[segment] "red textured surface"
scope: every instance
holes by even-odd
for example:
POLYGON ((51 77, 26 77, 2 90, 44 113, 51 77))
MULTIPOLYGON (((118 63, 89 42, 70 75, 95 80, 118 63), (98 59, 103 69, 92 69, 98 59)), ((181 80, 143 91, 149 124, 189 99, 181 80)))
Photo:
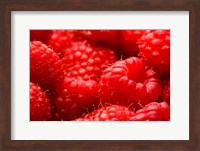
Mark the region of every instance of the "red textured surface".
POLYGON ((160 95, 162 91, 162 87, 161 82, 154 71, 151 69, 146 68, 145 65, 141 59, 136 57, 132 57, 125 60, 118 61, 110 67, 109 67, 105 70, 104 71, 100 79, 100 85, 99 96, 102 103, 118 104, 121 105, 128 107, 129 106, 133 109, 137 109, 149 103, 157 100, 160 95))
POLYGON ((80 31, 68 30, 53 30, 51 36, 50 35, 49 45, 54 51, 54 52, 58 53, 58 55, 62 58, 64 56, 65 52, 66 49, 71 46, 73 42, 80 41, 81 41, 83 38, 84 40, 83 35, 80 34, 80 31))
POLYGON ((169 105, 165 102, 157 103, 159 102, 153 102, 149 104, 143 107, 145 108, 138 110, 135 114, 130 120, 135 121, 169 121, 170 119, 170 109, 169 105))
POLYGON ((66 52, 63 58, 63 63, 65 67, 65 75, 68 77, 73 77, 77 79, 90 80, 100 81, 99 80, 101 73, 102 75, 103 70, 114 63, 117 59, 114 51, 108 48, 104 47, 102 47, 94 46, 85 41, 83 42, 79 42, 72 44, 72 46, 66 50, 66 52))
POLYGON ((57 90, 56 89, 55 104, 55 109, 58 115, 58 117, 62 119, 63 120, 71 120, 79 117, 82 116, 83 113, 88 113, 94 106, 98 100, 97 95, 98 90, 99 86, 97 82, 92 80, 85 81, 83 80, 78 80, 73 78, 69 78, 65 77, 64 81, 60 81, 60 83, 57 90))
POLYGON ((76 121, 126 121, 130 119, 134 114, 134 112, 128 108, 122 106, 116 105, 110 105, 112 106, 103 107, 92 112, 88 114, 81 118, 76 119, 76 121))
POLYGON ((62 62, 57 54, 50 48, 46 45, 39 41, 34 41, 30 43, 30 81, 34 82, 35 83, 39 83, 40 86, 45 87, 53 86, 57 85, 57 84, 61 78, 62 74, 62 62))
POLYGON ((140 38, 138 43, 141 57, 143 58, 146 63, 153 67, 159 72, 162 74, 167 74, 165 73, 169 72, 170 66, 170 30, 148 30, 150 31, 146 31, 142 37, 140 38))
POLYGON ((30 120, 33 121, 43 121, 50 120, 51 116, 50 105, 50 101, 47 95, 42 89, 42 88, 35 84, 31 82, 30 83, 30 120))
POLYGON ((91 41, 99 43, 103 42, 111 45, 115 45, 115 44, 119 37, 119 33, 120 34, 118 30, 89 30, 85 32, 91 41))
POLYGON ((49 109, 51 113, 51 117, 37 119, 40 120, 49 120, 53 121, 70 120, 96 120, 103 121, 110 120, 127 121, 125 120, 142 121, 158 121, 169 120, 170 88, 170 30, 30 30, 30 81, 34 83, 34 88, 31 92, 35 102, 34 109, 39 117, 39 111, 43 115, 41 100, 46 94, 49 104, 49 109), (41 87, 41 93, 36 86, 41 87), (38 92, 45 95, 35 95, 38 92))

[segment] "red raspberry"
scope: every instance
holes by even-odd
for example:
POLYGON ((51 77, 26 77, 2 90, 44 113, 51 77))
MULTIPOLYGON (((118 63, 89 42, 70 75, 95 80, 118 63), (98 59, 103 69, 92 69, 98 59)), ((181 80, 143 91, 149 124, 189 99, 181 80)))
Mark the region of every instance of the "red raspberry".
POLYGON ((87 81, 79 80, 72 78, 68 78, 66 76, 63 82, 60 82, 58 89, 56 90, 55 105, 56 111, 58 115, 59 118, 61 118, 61 120, 71 120, 79 117, 83 115, 82 114, 90 111, 96 103, 98 100, 97 95, 99 87, 98 83, 96 81, 90 80, 87 81))
POLYGON ((46 93, 37 85, 31 82, 30 83, 30 120, 33 121, 42 121, 49 120, 51 118, 50 107, 50 101, 46 93))
POLYGON ((103 107, 92 112, 88 114, 81 118, 76 119, 76 121, 128 121, 134 114, 134 112, 128 108, 122 106, 116 105, 110 105, 112 106, 103 107))
POLYGON ((39 41, 34 41, 30 43, 30 81, 34 82, 35 83, 39 83, 39 85, 46 88, 46 87, 53 86, 57 85, 58 81, 60 80, 63 73, 62 68, 62 62, 57 54, 50 48, 46 46, 46 45, 39 41))
POLYGON ((133 110, 136 109, 140 108, 145 105, 149 103, 157 100, 160 95, 162 91, 161 82, 157 77, 156 73, 151 69, 146 68, 145 65, 141 59, 136 57, 131 57, 124 60, 122 60, 115 62, 112 66, 105 69, 100 79, 100 85, 99 96, 103 104, 109 103, 112 104, 117 104, 125 106, 130 106, 133 110))
POLYGON ((145 60, 145 62, 155 68, 161 75, 166 75, 164 74, 169 73, 170 65, 170 31, 168 30, 149 30, 148 32, 147 30, 139 40, 139 48, 141 57, 145 60))
POLYGON ((119 38, 119 34, 120 34, 118 30, 88 30, 88 31, 86 30, 85 32, 91 41, 98 43, 105 43, 112 46, 112 45, 116 45, 117 44, 116 41, 117 40, 118 42, 119 38))
POLYGON ((163 83, 163 91, 161 96, 161 100, 167 102, 169 105, 170 103, 170 80, 168 79, 169 80, 164 80, 163 83))
POLYGON ((76 41, 82 40, 81 34, 79 34, 79 31, 69 30, 54 30, 53 29, 52 34, 49 41, 49 45, 54 51, 54 52, 58 53, 61 58, 62 58, 65 53, 65 49, 71 46, 72 43, 76 41))
POLYGON ((99 81, 99 78, 102 73, 103 70, 112 64, 117 60, 115 53, 115 52, 110 49, 105 47, 101 47, 93 46, 88 43, 86 41, 82 42, 79 42, 73 43, 71 47, 67 50, 63 58, 63 64, 65 64, 65 72, 67 77, 75 77, 76 79, 91 80, 99 81))
POLYGON ((159 102, 153 102, 149 104, 143 107, 145 108, 138 110, 135 114, 130 120, 135 121, 169 121, 170 119, 170 109, 169 105, 165 102, 157 103, 159 102))
POLYGON ((49 39, 51 34, 51 30, 30 30, 30 41, 40 41, 46 44, 48 44, 49 39))
POLYGON ((119 30, 85 30, 81 32, 83 33, 82 34, 86 37, 89 42, 94 44, 97 45, 111 48, 111 49, 115 50, 116 53, 119 59, 121 57, 122 53, 120 49, 121 33, 119 30))
POLYGON ((122 33, 122 48, 124 52, 125 50, 126 56, 126 57, 137 56, 139 53, 138 43, 138 39, 141 38, 141 37, 144 33, 146 30, 123 30, 122 33))

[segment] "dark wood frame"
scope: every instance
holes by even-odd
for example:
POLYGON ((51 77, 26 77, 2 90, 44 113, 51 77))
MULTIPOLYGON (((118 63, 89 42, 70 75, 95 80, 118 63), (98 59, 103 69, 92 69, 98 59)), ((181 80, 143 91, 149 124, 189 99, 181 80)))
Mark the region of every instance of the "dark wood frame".
POLYGON ((17 150, 15 151, 49 150, 47 151, 56 150, 121 150, 180 150, 189 151, 187 150, 195 151, 200 150, 200 83, 199 79, 200 73, 200 52, 200 0, 171 0, 167 1, 155 0, 143 0, 142 2, 138 0, 109 0, 105 2, 101 2, 100 0, 57 0, 59 1, 49 0, 1 0, 0 3, 0 44, 0 83, 1 81, 0 93, 0 150, 6 151, 17 150), (12 141, 11 138, 11 11, 31 11, 29 10, 38 11, 64 11, 68 10, 73 11, 126 11, 189 11, 190 15, 190 26, 189 43, 190 47, 189 58, 189 73, 190 71, 189 80, 190 101, 189 104, 189 115, 190 121, 189 126, 190 139, 187 141, 178 140, 174 141, 171 140, 165 141, 158 140, 152 141, 97 141, 93 140, 89 141, 85 141, 81 140, 77 141, 12 141))

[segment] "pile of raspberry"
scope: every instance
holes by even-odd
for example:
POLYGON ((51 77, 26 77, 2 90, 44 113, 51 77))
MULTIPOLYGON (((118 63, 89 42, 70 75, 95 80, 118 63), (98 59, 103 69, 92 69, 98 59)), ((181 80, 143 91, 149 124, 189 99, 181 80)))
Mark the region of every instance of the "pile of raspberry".
POLYGON ((170 30, 30 30, 30 120, 33 121, 169 121, 170 119, 170 30))

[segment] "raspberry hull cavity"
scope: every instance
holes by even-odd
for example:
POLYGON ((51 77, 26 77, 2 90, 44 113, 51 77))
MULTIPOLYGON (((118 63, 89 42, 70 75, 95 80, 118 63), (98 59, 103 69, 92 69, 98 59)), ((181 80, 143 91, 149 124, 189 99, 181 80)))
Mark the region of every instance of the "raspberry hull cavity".
POLYGON ((140 108, 145 105, 158 99, 162 91, 162 86, 161 82, 154 71, 151 69, 147 68, 141 59, 136 57, 132 57, 127 59, 119 61, 118 61, 110 67, 105 70, 104 71, 100 79, 100 85, 99 94, 101 102, 102 103, 106 105, 107 104, 117 104, 132 108, 134 110, 140 108))

